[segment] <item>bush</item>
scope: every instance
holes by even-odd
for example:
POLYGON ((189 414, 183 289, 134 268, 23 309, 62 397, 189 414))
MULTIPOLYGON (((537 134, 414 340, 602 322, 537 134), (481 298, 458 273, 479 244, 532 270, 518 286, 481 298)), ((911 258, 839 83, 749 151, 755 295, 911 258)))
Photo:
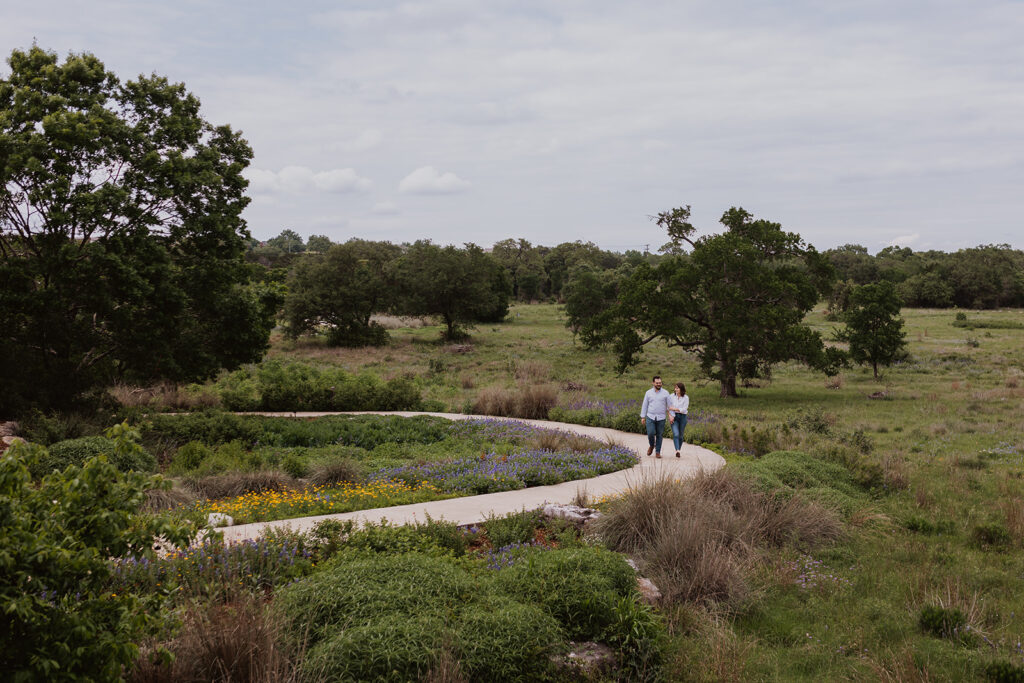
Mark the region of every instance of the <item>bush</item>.
POLYGON ((422 405, 421 392, 412 380, 401 378, 385 381, 371 375, 353 375, 337 368, 321 368, 301 363, 285 363, 270 359, 256 366, 249 366, 224 376, 216 384, 223 407, 233 411, 251 411, 255 410, 284 411, 418 410, 422 405))
POLYGON ((123 472, 137 471, 142 472, 153 472, 156 468, 156 462, 152 455, 142 449, 119 452, 112 440, 101 436, 90 436, 58 442, 50 446, 46 455, 42 457, 33 465, 32 474, 37 479, 54 470, 62 471, 71 465, 80 466, 90 459, 99 455, 106 455, 109 461, 119 470, 123 472))
POLYGON ((340 631, 386 616, 405 617, 413 613, 420 616, 442 616, 456 611, 464 604, 472 600, 476 591, 474 583, 466 572, 447 560, 413 552, 394 555, 378 555, 351 560, 341 554, 315 574, 278 592, 275 605, 287 619, 292 637, 298 642, 308 639, 311 646, 332 638, 340 631))
POLYGON ((536 531, 542 520, 542 512, 538 510, 524 511, 517 513, 510 513, 501 517, 491 514, 482 525, 493 548, 499 548, 516 543, 526 543, 534 540, 536 531))
MULTIPOLYGON (((0 557, 4 565, 0 577, 0 613, 4 614, 4 628, 0 629, 0 647, 4 660, 4 675, 10 680, 117 680, 138 655, 138 640, 168 626, 157 599, 144 599, 131 592, 113 593, 108 589, 112 571, 111 557, 139 554, 152 560, 152 538, 159 535, 180 546, 189 543, 188 529, 137 513, 147 490, 161 485, 159 480, 135 472, 123 473, 103 458, 93 458, 44 477, 38 485, 33 485, 30 473, 48 455, 45 448, 32 444, 15 444, 0 460, 0 499, 4 502, 0 521, 0 557)), ((123 424, 107 431, 115 453, 126 454, 139 448, 132 439, 138 435, 123 424)))
POLYGON ((963 632, 967 626, 967 618, 963 612, 955 608, 949 608, 933 605, 925 605, 919 615, 919 625, 924 632, 942 638, 955 638, 963 632))
POLYGON ((496 597, 481 603, 467 607, 456 626, 456 646, 464 672, 474 681, 490 681, 527 682, 549 680, 553 674, 551 657, 564 649, 564 636, 557 621, 536 605, 519 603, 505 598, 496 597))
POLYGON ((613 621, 609 626, 604 637, 607 642, 618 650, 622 670, 628 680, 647 681, 660 680, 659 674, 666 646, 666 632, 661 620, 651 607, 634 596, 626 596, 619 599, 615 607, 613 621))
POLYGON ((496 589, 515 599, 540 606, 561 624, 570 638, 576 640, 599 639, 613 621, 616 603, 620 597, 632 594, 636 589, 635 573, 621 555, 598 548, 575 548, 529 553, 525 559, 499 571, 494 579, 496 589))
POLYGON ((976 525, 972 530, 971 537, 974 544, 982 548, 1004 548, 1010 545, 1012 541, 1012 537, 1009 531, 1005 525, 999 522, 990 522, 976 525))
POLYGON ((984 672, 986 679, 992 683, 1024 683, 1024 667, 1020 666, 1008 661, 1003 660, 989 663, 985 668, 984 672))
POLYGON ((410 615, 397 613, 380 616, 335 632, 327 639, 319 643, 310 650, 302 663, 304 675, 334 681, 394 681, 398 683, 422 679, 436 665, 447 621, 440 615, 410 615))
POLYGON ((168 467, 168 472, 172 474, 183 474, 198 469, 209 458, 213 455, 213 450, 204 444, 198 441, 190 441, 177 449, 168 467))

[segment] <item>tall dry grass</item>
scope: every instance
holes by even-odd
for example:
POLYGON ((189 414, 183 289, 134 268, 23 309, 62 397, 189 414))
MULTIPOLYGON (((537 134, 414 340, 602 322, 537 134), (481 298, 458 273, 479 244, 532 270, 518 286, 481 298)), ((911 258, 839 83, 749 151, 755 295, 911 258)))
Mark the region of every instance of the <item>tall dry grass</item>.
POLYGON ((513 388, 494 386, 482 388, 478 393, 472 407, 473 412, 477 414, 532 419, 546 419, 551 408, 556 405, 558 398, 557 388, 549 385, 520 384, 513 388))
MULTIPOLYGON (((182 628, 172 640, 160 644, 174 654, 173 663, 161 664, 155 656, 155 645, 143 649, 143 655, 127 678, 134 683, 189 683, 223 682, 242 683, 289 683, 300 679, 298 668, 302 653, 292 651, 286 646, 281 621, 258 598, 240 597, 229 603, 204 606, 194 605, 184 613, 182 628)), ((311 680, 306 673, 301 680, 311 680)))
POLYGON ((253 472, 232 472, 224 474, 201 477, 190 477, 182 479, 182 487, 199 498, 216 499, 239 496, 248 493, 259 493, 267 491, 283 491, 297 489, 297 482, 287 474, 272 469, 253 472))
POLYGON ((612 503, 607 513, 594 523, 594 530, 611 549, 634 556, 641 568, 659 586, 665 603, 691 602, 735 605, 750 594, 746 576, 759 549, 791 542, 807 546, 837 539, 843 529, 835 514, 815 504, 796 498, 780 500, 759 491, 748 482, 724 470, 685 481, 662 477, 645 480, 631 487, 625 495, 612 503))

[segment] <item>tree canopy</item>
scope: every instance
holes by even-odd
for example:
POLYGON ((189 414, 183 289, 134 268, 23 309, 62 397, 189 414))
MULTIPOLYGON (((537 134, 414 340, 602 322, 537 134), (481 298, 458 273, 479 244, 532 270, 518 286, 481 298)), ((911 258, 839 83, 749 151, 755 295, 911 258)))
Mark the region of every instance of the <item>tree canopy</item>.
POLYGON ((0 320, 0 373, 6 382, 0 409, 18 411, 29 404, 56 407, 112 380, 197 379, 260 357, 267 344, 275 301, 266 292, 247 286, 249 270, 242 259, 247 233, 241 214, 248 201, 242 172, 253 155, 246 141, 228 126, 212 126, 199 115, 200 102, 183 87, 153 74, 123 83, 92 54, 70 55, 61 63, 55 54, 36 47, 10 54, 10 76, 0 81, 0 320))
POLYGON ((390 243, 352 240, 331 247, 326 253, 300 261, 290 275, 283 315, 288 336, 294 338, 326 326, 328 346, 383 345, 389 337, 384 328, 371 322, 371 315, 391 309, 395 304, 395 282, 389 271, 389 264, 401 255, 401 248, 390 243))
POLYGON ((879 377, 878 365, 889 366, 905 352, 906 343, 902 319, 900 315, 901 302, 894 284, 883 281, 854 287, 850 295, 850 305, 845 314, 846 328, 841 337, 849 342, 851 358, 856 362, 871 364, 875 378, 879 377))
POLYGON ((697 354, 703 374, 719 382, 722 397, 736 397, 736 378, 766 376, 774 364, 793 359, 832 373, 839 362, 838 352, 825 350, 821 336, 801 323, 804 316, 831 284, 832 270, 828 263, 796 234, 784 232, 778 223, 757 219, 741 208, 731 208, 720 218, 726 232, 695 238, 696 229, 689 221, 689 206, 661 213, 655 219, 667 231, 672 242, 689 246, 690 253, 665 259, 655 267, 643 262, 618 279, 616 297, 600 294, 606 303, 597 313, 594 306, 567 301, 568 324, 579 329, 583 343, 592 347, 611 342, 619 353, 619 371, 637 362, 637 356, 646 344, 659 340, 697 354))
POLYGON ((451 245, 441 247, 423 239, 409 246, 395 267, 400 293, 396 306, 398 312, 414 315, 437 315, 446 327, 442 335, 445 340, 454 341, 466 337, 466 328, 477 322, 499 322, 507 316, 510 287, 505 270, 479 247, 473 244, 466 244, 463 250, 451 245))

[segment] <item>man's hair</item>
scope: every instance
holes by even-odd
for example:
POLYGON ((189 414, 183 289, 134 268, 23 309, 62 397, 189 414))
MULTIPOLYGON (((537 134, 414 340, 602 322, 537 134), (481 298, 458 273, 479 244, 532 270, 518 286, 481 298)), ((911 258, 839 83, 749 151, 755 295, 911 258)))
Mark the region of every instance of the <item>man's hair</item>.
POLYGON ((656 375, 652 377, 652 382, 662 378, 659 376, 661 375, 656 375))

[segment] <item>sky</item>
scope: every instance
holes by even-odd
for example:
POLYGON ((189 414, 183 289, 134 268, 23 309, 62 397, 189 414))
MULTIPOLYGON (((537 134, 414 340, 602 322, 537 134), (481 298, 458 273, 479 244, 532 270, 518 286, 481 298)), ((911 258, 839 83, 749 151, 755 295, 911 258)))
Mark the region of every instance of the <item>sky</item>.
POLYGON ((668 239, 649 217, 687 204, 701 233, 721 231, 718 218, 733 205, 780 224, 821 250, 854 242, 874 253, 889 245, 948 251, 985 244, 1024 245, 1024 0, 832 0, 828 2, 535 0, 337 1, 250 2, 117 0, 5 2, 0 19, 0 50, 38 46, 62 55, 91 51, 122 79, 154 73, 182 83, 201 100, 204 119, 240 130, 254 149, 246 219, 253 237, 266 240, 285 229, 332 238, 490 245, 509 236, 548 246, 581 239, 615 251, 657 249, 668 239))

